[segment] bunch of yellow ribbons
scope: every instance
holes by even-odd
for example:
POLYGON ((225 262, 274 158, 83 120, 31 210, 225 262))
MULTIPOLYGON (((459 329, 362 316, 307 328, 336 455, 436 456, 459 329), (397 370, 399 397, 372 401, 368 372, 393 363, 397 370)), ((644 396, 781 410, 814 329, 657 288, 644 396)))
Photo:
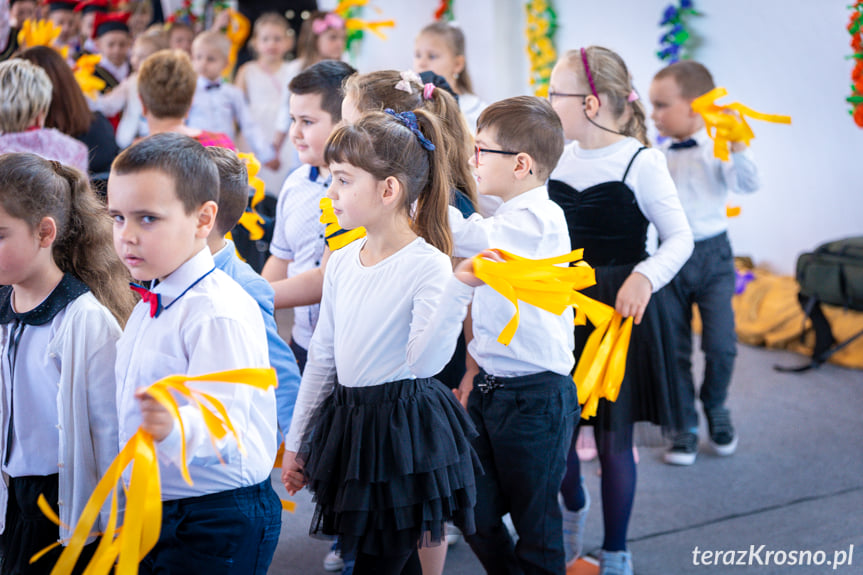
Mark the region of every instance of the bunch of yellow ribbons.
POLYGON ((791 124, 790 116, 763 114, 737 102, 726 105, 718 105, 714 101, 727 95, 727 89, 718 87, 695 99, 691 105, 692 109, 701 115, 704 120, 708 133, 714 141, 714 156, 724 161, 729 161, 729 142, 744 142, 748 145, 755 136, 745 118, 746 116, 758 120, 775 123, 791 124))
POLYGON ((509 345, 519 324, 519 300, 560 316, 570 305, 576 309, 575 325, 585 325, 587 318, 595 327, 583 351, 573 378, 578 390, 579 402, 584 405, 582 417, 586 419, 594 415, 599 399, 603 397, 611 401, 616 400, 624 374, 633 318, 624 320, 612 307, 586 296, 578 291, 596 284, 595 272, 583 259, 583 250, 575 250, 566 255, 540 260, 526 259, 502 250, 496 250, 504 261, 497 262, 478 255, 473 258, 474 274, 480 279, 511 302, 515 308, 515 313, 498 337, 498 343, 509 345), (559 267, 565 263, 575 263, 570 267, 559 267))
POLYGON ((320 207, 322 211, 320 222, 326 224, 325 233, 326 241, 330 250, 334 251, 339 249, 350 243, 356 239, 366 236, 366 230, 362 227, 346 230, 340 227, 332 205, 332 198, 325 197, 320 200, 320 207))
MULTIPOLYGON (((24 21, 17 38, 19 45, 23 47, 46 46, 57 48, 54 44, 57 39, 61 34, 62 28, 56 25, 51 20, 39 20, 37 21, 28 19, 24 21)), ((68 56, 68 46, 64 46, 58 50, 65 60, 68 56)))
POLYGON ((96 54, 86 54, 79 57, 75 63, 74 72, 75 79, 82 91, 88 98, 95 99, 100 92, 104 89, 106 85, 105 81, 95 75, 95 69, 101 60, 102 55, 96 54))
MULTIPOLYGON (((52 570, 50 575, 70 575, 105 502, 111 497, 110 515, 107 526, 86 571, 88 575, 107 575, 116 564, 115 575, 133 575, 137 573, 139 563, 156 544, 160 533, 162 508, 159 467, 153 437, 140 428, 126 444, 97 485, 82 513, 69 541, 52 570), (118 502, 120 494, 118 487, 124 470, 132 463, 131 479, 126 494, 125 518, 122 527, 117 527, 118 502)), ((195 381, 218 382, 249 385, 261 390, 266 390, 277 385, 276 372, 270 368, 250 368, 213 373, 194 377, 182 375, 168 376, 149 386, 145 391, 174 415, 179 427, 182 445, 182 475, 187 483, 193 484, 186 464, 185 435, 178 404, 172 393, 177 393, 199 408, 213 444, 231 433, 241 453, 246 452, 223 404, 212 395, 187 387, 186 382, 195 381)), ((59 525, 60 521, 45 499, 40 495, 39 506, 50 519, 59 525)), ((31 564, 58 544, 58 543, 33 556, 31 564)))
POLYGON ((380 30, 383 28, 390 28, 395 27, 396 23, 393 19, 387 20, 370 21, 356 17, 351 17, 352 9, 364 7, 368 4, 368 0, 340 0, 333 11, 345 20, 345 29, 349 35, 358 32, 369 31, 383 40, 387 39, 386 35, 380 30))
POLYGON ((245 163, 248 172, 249 186, 253 188, 255 192, 250 203, 250 209, 245 211, 240 218, 238 223, 244 227, 249 233, 249 239, 255 241, 264 237, 264 229, 262 226, 264 219, 256 212, 256 206, 265 198, 265 184, 257 175, 261 167, 259 160, 251 153, 238 153, 238 157, 245 163))

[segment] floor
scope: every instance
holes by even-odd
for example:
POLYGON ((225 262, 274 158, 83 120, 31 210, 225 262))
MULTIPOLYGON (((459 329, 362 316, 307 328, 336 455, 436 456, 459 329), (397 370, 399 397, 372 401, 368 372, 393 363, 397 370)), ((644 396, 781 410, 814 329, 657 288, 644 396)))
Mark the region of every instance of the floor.
MULTIPOLYGON (((774 372, 773 364, 792 365, 804 363, 804 358, 790 353, 740 346, 729 405, 741 440, 736 455, 726 458, 715 457, 703 440, 697 462, 689 468, 671 467, 661 462, 662 448, 640 448, 638 487, 628 541, 637 575, 682 575, 690 573, 777 574, 863 573, 863 372, 828 365, 800 375, 774 372)), ((322 561, 331 543, 307 536, 313 505, 306 490, 296 497, 296 513, 285 513, 281 537, 270 574, 323 575, 322 561)), ((583 467, 594 504, 588 520, 586 547, 593 554, 603 542, 598 467, 593 461, 583 467)), ((484 573, 468 546, 462 542, 450 547, 444 574, 459 575, 484 573)), ((589 574, 596 571, 584 563, 568 573, 589 574)), ((287 496, 280 484, 276 486, 280 496, 287 496)))

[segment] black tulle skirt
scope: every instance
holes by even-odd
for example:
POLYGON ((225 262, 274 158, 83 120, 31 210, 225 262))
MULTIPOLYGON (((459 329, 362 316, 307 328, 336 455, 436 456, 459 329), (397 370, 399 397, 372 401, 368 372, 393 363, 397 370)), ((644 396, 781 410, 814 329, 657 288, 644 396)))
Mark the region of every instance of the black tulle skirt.
POLYGON ((483 471, 470 441, 477 433, 467 413, 443 384, 433 379, 397 381, 369 387, 354 388, 338 385, 315 413, 298 455, 317 505, 310 529, 311 534, 340 535, 342 553, 349 554, 357 550, 367 554, 379 556, 399 555, 421 543, 438 544, 444 536, 444 522, 452 520, 464 525, 468 533, 474 532, 473 508, 476 500, 476 477, 483 471))
MULTIPOLYGON (((640 444, 652 444, 680 429, 680 413, 676 388, 678 380, 674 338, 667 309, 672 304, 666 287, 652 294, 640 324, 633 327, 627 358, 625 375, 616 402, 600 399, 595 417, 580 423, 593 426, 597 435, 609 432, 624 432, 639 421, 653 425, 636 425, 636 442, 640 444)), ((584 290, 584 294, 614 307, 617 292, 635 266, 629 265, 596 267, 596 285, 584 290)), ((575 355, 578 359, 593 328, 588 322, 588 326, 575 326, 575 355)), ((617 433, 624 439, 629 433, 617 433)), ((631 445, 618 445, 619 449, 627 448, 631 445)))

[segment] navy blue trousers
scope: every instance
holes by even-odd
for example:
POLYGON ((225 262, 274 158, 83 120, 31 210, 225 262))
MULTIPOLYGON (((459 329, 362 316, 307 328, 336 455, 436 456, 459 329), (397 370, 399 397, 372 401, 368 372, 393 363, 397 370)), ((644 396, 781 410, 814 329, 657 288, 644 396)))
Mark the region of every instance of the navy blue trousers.
POLYGON ((675 304, 667 306, 676 342, 678 370, 681 379, 678 384, 682 420, 686 429, 697 429, 698 419, 695 404, 695 389, 692 372, 692 304, 698 305, 703 326, 701 347, 705 355, 705 372, 699 395, 705 411, 724 406, 727 397, 737 350, 734 316, 731 303, 735 288, 735 273, 732 249, 726 233, 696 242, 693 254, 671 283, 670 298, 675 304))
POLYGON ((162 527, 158 543, 141 563, 139 571, 142 575, 161 574, 198 573, 208 575, 266 575, 279 539, 281 524, 281 503, 268 478, 259 484, 212 494, 163 502, 162 527))

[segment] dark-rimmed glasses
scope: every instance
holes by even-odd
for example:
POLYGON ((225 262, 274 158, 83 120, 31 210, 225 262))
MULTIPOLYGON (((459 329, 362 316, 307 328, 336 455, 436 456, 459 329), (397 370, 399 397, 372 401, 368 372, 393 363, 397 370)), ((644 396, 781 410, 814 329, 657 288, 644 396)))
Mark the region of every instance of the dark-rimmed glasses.
POLYGON ((497 150, 485 148, 481 148, 475 145, 474 144, 475 158, 475 164, 478 166, 480 163, 480 155, 483 153, 493 153, 503 155, 518 155, 520 152, 507 151, 503 150, 497 150))

